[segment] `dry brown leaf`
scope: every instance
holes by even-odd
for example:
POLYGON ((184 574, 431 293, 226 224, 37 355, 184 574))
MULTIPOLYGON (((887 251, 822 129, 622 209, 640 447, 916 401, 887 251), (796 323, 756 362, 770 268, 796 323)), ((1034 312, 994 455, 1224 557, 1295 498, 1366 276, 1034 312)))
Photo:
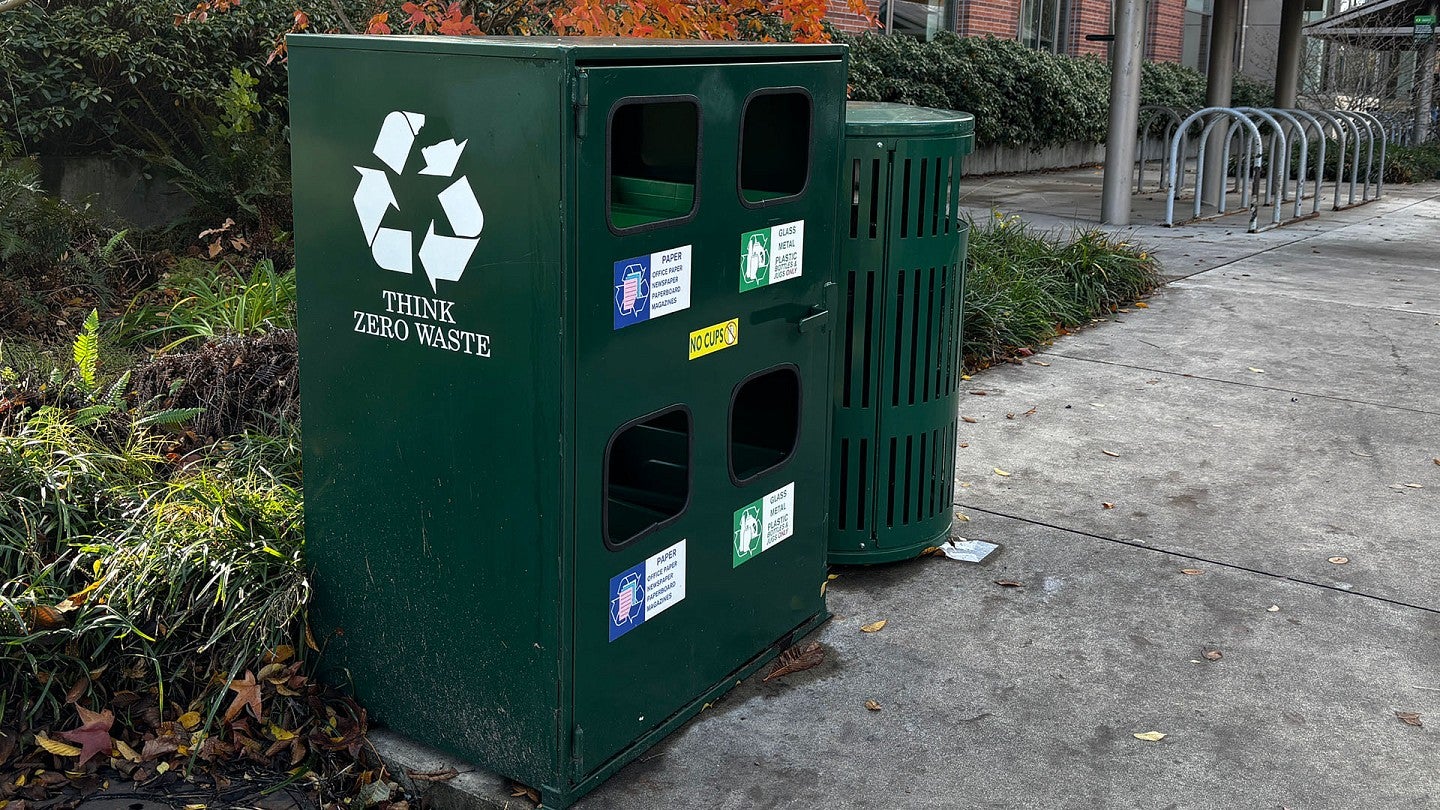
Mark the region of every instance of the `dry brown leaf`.
POLYGON ((867 710, 876 712, 881 711, 882 707, 880 703, 873 699, 865 701, 864 705, 867 710))
POLYGON ((1348 564, 1350 560, 1345 556, 1334 556, 1327 558, 1327 561, 1333 564, 1340 565, 1348 564))
POLYGON ((1396 718, 1406 725, 1423 728, 1423 723, 1421 719, 1421 714, 1416 712, 1403 712, 1397 711, 1394 713, 1396 718))
POLYGON ((1435 457, 1431 460, 1438 466, 1440 466, 1440 457, 1435 457))
POLYGON ((969 522, 970 518, 962 513, 957 512, 954 513, 954 517, 957 521, 964 522, 969 522))
POLYGON ((964 422, 973 424, 978 423, 978 419, 968 416, 961 416, 962 421, 964 422))
POLYGON ((1221 659, 1224 655, 1218 650, 1207 650, 1203 653, 1203 657, 1207 660, 1212 661, 1216 661, 1221 659))
POLYGON ((120 757, 132 763, 139 763, 142 758, 140 754, 122 740, 115 740, 115 750, 120 757))
POLYGON ((1144 309, 1148 309, 1149 305, 1144 302, 1137 302, 1132 303, 1134 307, 1144 309))
POLYGON ((1115 503, 1111 502, 1102 502, 1102 508, 1107 510, 1115 508, 1115 503))
POLYGON ((1045 367, 1049 367, 1051 364, 1047 362, 1036 360, 1032 360, 1032 364, 1039 366, 1045 367))
POLYGON ((256 720, 264 719, 263 709, 261 701, 260 687, 253 672, 247 670, 244 678, 231 681, 229 685, 230 689, 236 692, 236 696, 224 716, 224 721, 228 723, 235 719, 245 707, 249 707, 256 720))
POLYGON ((1004 580, 996 579, 998 580, 993 580, 994 584, 1004 587, 1019 588, 1024 586, 1021 582, 1012 580, 1004 580))
POLYGON ((199 727, 202 721, 202 717, 199 712, 191 711, 181 715, 177 720, 184 730, 192 732, 199 727))
POLYGON ((1199 575, 1203 574, 1203 571, 1199 569, 1189 568, 1184 569, 1180 569, 1180 573, 1192 576, 1199 575))
POLYGON ((1119 457, 1120 454, 1106 449, 1102 449, 1102 453, 1107 456, 1114 457, 1119 457))
POLYGON ((1012 421, 1015 417, 1015 415, 1012 411, 1012 413, 1007 413, 1005 417, 1007 419, 1011 419, 1012 421))
POLYGON ((1027 416, 1034 415, 1038 410, 1038 406, 1032 406, 1030 409, 1022 413, 1022 416, 1027 416))
POLYGON ((878 632, 886 626, 887 620, 882 619, 865 625, 861 625, 860 631, 868 633, 878 632))
POLYGON ((447 781, 453 779, 460 774, 455 768, 448 768, 441 770, 425 772, 420 771, 416 771, 406 768, 404 773, 413 780, 431 782, 447 781))
POLYGON ((811 642, 802 649, 799 644, 781 653, 776 660, 775 666, 763 681, 769 680, 812 668, 823 662, 825 654, 824 649, 818 642, 811 642))

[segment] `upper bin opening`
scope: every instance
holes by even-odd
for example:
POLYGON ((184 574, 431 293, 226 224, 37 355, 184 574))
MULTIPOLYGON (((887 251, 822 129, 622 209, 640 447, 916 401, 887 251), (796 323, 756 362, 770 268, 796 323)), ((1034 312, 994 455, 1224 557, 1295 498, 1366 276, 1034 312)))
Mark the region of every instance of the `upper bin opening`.
POLYGON ((808 178, 810 161, 811 121, 811 98, 808 93, 798 90, 760 91, 747 101, 743 117, 739 179, 741 199, 748 205, 760 205, 796 196, 804 191, 808 178))
POLYGON ((686 99, 626 100, 613 110, 609 128, 609 199, 608 214, 611 226, 617 230, 633 229, 692 216, 697 205, 696 184, 699 160, 699 106, 694 100, 686 99))

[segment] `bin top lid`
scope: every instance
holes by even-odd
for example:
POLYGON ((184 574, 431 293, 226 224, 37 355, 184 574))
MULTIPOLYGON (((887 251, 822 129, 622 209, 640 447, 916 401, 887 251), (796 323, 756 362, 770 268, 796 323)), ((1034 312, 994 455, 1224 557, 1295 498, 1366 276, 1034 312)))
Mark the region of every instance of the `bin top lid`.
POLYGON ((846 134, 853 136, 949 136, 974 134, 974 116, 969 113, 885 102, 851 101, 846 104, 846 134))

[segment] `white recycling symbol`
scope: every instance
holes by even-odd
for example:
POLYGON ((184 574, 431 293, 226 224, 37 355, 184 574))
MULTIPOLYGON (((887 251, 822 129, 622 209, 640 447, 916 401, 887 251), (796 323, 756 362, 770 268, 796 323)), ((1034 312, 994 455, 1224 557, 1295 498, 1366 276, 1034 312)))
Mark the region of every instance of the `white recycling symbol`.
MULTIPOLYGON (((418 251, 418 259, 434 291, 438 280, 459 281, 478 243, 484 220, 483 213, 467 177, 462 175, 437 195, 454 237, 436 234, 435 220, 431 220, 418 251)), ((399 206, 391 187, 389 175, 385 170, 355 166, 361 177, 353 200, 358 217, 375 261, 383 269, 409 274, 413 273, 413 236, 412 231, 381 226, 388 210, 399 206)), ((401 175, 416 139, 425 122, 425 115, 413 112, 393 111, 384 120, 372 153, 397 175, 401 175)), ((421 148, 425 164, 418 174, 447 178, 452 177, 468 140, 457 142, 452 138, 421 148)))

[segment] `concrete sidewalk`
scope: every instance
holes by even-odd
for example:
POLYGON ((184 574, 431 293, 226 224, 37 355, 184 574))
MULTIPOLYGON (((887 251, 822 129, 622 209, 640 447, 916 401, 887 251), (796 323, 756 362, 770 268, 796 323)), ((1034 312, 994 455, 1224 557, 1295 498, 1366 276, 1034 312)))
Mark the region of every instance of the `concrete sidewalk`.
MULTIPOLYGON (((930 558, 890 566, 842 569, 828 591, 835 618, 815 635, 829 650, 824 665, 768 683, 752 678, 579 804, 584 810, 704 808, 1400 808, 1440 806, 1440 742, 1432 730, 1404 724, 1396 711, 1440 719, 1440 378, 1440 185, 1395 189, 1377 203, 1257 236, 1221 222, 1176 229, 1135 228, 1180 280, 1116 321, 1063 339, 1027 363, 976 374, 960 408, 969 417, 958 454, 960 533, 1003 545, 983 566, 930 558), (860 624, 887 619, 879 633, 860 633, 860 624), (1168 735, 1156 743, 1132 736, 1150 730, 1168 735)), ((1052 202, 1026 216, 1058 227, 1078 224, 1052 202)))

